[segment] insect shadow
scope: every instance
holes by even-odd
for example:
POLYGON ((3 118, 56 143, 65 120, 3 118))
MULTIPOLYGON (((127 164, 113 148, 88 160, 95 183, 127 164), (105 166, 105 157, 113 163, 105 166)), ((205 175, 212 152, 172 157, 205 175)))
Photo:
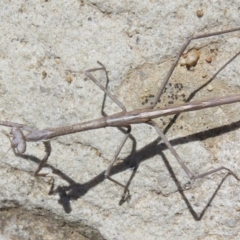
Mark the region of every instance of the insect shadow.
MULTIPOLYGON (((86 76, 92 80, 105 94, 103 101, 102 114, 106 116, 104 110, 106 95, 122 109, 122 112, 105 117, 86 122, 63 127, 48 128, 40 130, 21 124, 4 121, 0 121, 0 125, 11 127, 12 135, 11 144, 19 153, 37 163, 38 159, 24 154, 26 147, 26 142, 30 142, 43 141, 46 153, 34 175, 39 176, 40 169, 45 165, 51 151, 50 141, 55 137, 87 130, 105 127, 117 127, 125 135, 107 170, 101 173, 89 181, 83 184, 77 183, 62 172, 47 164, 53 171, 53 173, 57 174, 68 182, 70 186, 59 186, 54 189, 54 183, 51 187, 50 194, 58 193, 60 197, 59 202, 63 207, 66 212, 71 212, 70 199, 77 199, 85 194, 87 191, 101 182, 106 178, 119 186, 124 187, 124 193, 119 203, 120 205, 129 200, 131 196, 129 191, 129 187, 138 167, 140 163, 161 152, 162 157, 178 188, 180 193, 183 194, 183 188, 181 188, 174 173, 170 168, 162 151, 168 148, 174 156, 190 179, 202 178, 208 175, 221 170, 227 170, 228 173, 224 179, 231 174, 238 180, 240 179, 229 169, 225 167, 220 167, 201 174, 195 174, 186 166, 184 162, 172 146, 194 141, 199 136, 198 133, 183 137, 170 141, 167 140, 165 134, 175 122, 180 113, 187 111, 191 111, 240 101, 240 95, 213 99, 187 103, 175 107, 163 109, 154 109, 168 82, 184 51, 192 40, 204 38, 228 33, 240 30, 240 28, 236 28, 228 30, 193 36, 186 40, 170 68, 157 93, 152 104, 147 108, 134 110, 128 112, 122 103, 95 79, 91 72, 102 70, 106 73, 108 85, 108 76, 106 68, 102 63, 98 62, 101 67, 90 69, 85 72, 86 76), (131 124, 138 124, 145 123, 154 127, 159 136, 156 140, 139 150, 136 150, 136 140, 131 134, 131 124), (117 157, 128 137, 133 141, 131 154, 120 163, 115 163, 117 157), (174 114, 178 113, 167 126, 163 132, 159 127, 152 119, 162 116, 174 114), (133 166, 133 171, 127 184, 123 184, 112 178, 112 176, 129 168, 133 166), (163 143, 159 143, 161 139, 163 143)), ((228 125, 222 126, 220 130, 216 128, 211 130, 203 131, 204 135, 202 139, 216 136, 216 132, 228 132, 233 130, 229 127, 239 128, 239 122, 228 125)), ((199 91, 212 81, 221 70, 238 56, 240 51, 215 73, 212 78, 196 90, 188 97, 187 101, 190 101, 195 95, 199 91)), ((197 220, 201 219, 205 210, 198 216, 190 206, 185 195, 182 195, 194 218, 197 220)), ((216 194, 215 192, 209 202, 211 202, 216 194)))
MULTIPOLYGON (((163 161, 171 176, 182 198, 186 204, 190 212, 195 220, 201 220, 208 207, 209 207, 220 188, 225 180, 230 174, 228 172, 225 176, 221 181, 216 189, 210 198, 208 202, 200 214, 196 213, 184 193, 185 189, 181 185, 163 152, 167 148, 164 143, 159 143, 159 139, 157 139, 140 149, 134 152, 122 161, 113 166, 111 173, 113 175, 120 173, 129 169, 129 164, 133 162, 133 159, 138 159, 138 161, 134 161, 135 165, 132 172, 127 184, 129 186, 136 173, 137 175, 137 169, 141 163, 153 157, 157 154, 161 156, 163 161)), ((56 188, 53 184, 48 194, 58 194, 59 198, 58 202, 63 208, 66 213, 70 213, 72 210, 70 202, 72 200, 76 200, 84 196, 87 192, 101 183, 105 180, 104 170, 96 176, 90 180, 84 183, 78 183, 71 178, 66 174, 48 163, 45 165, 51 169, 53 174, 57 175, 69 184, 66 186, 56 186, 56 188)), ((240 127, 240 120, 235 122, 211 129, 196 133, 187 136, 176 138, 170 141, 173 146, 175 146, 192 142, 200 140, 198 139, 204 140, 238 130, 240 127)), ((22 158, 29 160, 38 164, 42 161, 40 159, 34 156, 25 154, 18 155, 22 158)), ((122 205, 127 199, 121 198, 118 205, 122 205)))
MULTIPOLYGON (((133 170, 129 179, 126 185, 127 189, 129 187, 135 175, 140 164, 158 154, 160 155, 173 180, 177 187, 178 191, 185 202, 190 212, 195 220, 201 220, 208 207, 209 207, 216 195, 226 178, 232 174, 227 173, 221 181, 204 208, 200 214, 196 213, 184 193, 185 191, 181 185, 163 152, 167 148, 165 143, 158 143, 162 140, 158 137, 153 141, 139 150, 136 150, 136 140, 132 134, 129 136, 133 143, 131 153, 122 161, 113 166, 111 170, 111 176, 132 168, 133 170)), ((61 171, 47 163, 46 166, 52 169, 53 173, 65 180, 70 185, 66 186, 58 186, 55 188, 53 184, 49 193, 50 194, 58 194, 60 198, 58 202, 63 208, 66 213, 70 213, 72 210, 70 200, 75 200, 83 196, 90 190, 105 180, 105 170, 92 179, 84 183, 78 183, 61 171)), ((236 130, 240 128, 240 121, 218 127, 171 140, 171 145, 174 146, 200 140, 203 140, 224 134, 236 130)), ((205 83, 189 95, 186 101, 189 101, 201 90, 214 80, 217 75, 231 62, 240 54, 240 51, 230 59, 205 83)), ((40 163, 42 161, 32 155, 20 154, 16 154, 24 158, 30 160, 36 163, 40 163)), ((180 114, 176 114, 172 119, 168 125, 165 128, 163 132, 166 133, 173 125, 180 114)), ((125 189, 123 195, 119 202, 119 206, 130 199, 126 197, 126 192, 125 189)), ((101 112, 103 116, 107 115, 104 111, 106 98, 106 94, 104 94, 101 112)), ((121 132, 126 133, 125 128, 118 128, 121 132)), ((109 80, 107 75, 106 87, 108 87, 109 80)))

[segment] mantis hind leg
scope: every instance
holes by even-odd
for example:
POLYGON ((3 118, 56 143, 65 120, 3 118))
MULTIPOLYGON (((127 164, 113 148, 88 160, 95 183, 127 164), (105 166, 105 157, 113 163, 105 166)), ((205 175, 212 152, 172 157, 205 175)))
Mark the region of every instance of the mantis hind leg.
POLYGON ((168 148, 179 163, 190 179, 193 179, 202 178, 208 175, 212 174, 221 170, 225 170, 231 175, 237 180, 239 181, 240 180, 236 174, 234 173, 229 169, 223 166, 220 167, 206 172, 201 174, 195 174, 187 167, 182 159, 178 154, 166 137, 157 124, 153 121, 149 121, 148 124, 152 125, 155 129, 159 135, 160 137, 168 148))
POLYGON ((204 34, 203 34, 192 36, 186 39, 184 43, 180 49, 175 59, 165 77, 154 99, 152 104, 148 107, 151 108, 151 109, 155 107, 164 90, 165 87, 169 80, 172 75, 173 72, 177 65, 179 60, 187 47, 191 42, 192 41, 198 39, 210 37, 214 36, 228 33, 238 31, 240 30, 240 28, 235 28, 231 29, 222 31, 215 32, 204 34))

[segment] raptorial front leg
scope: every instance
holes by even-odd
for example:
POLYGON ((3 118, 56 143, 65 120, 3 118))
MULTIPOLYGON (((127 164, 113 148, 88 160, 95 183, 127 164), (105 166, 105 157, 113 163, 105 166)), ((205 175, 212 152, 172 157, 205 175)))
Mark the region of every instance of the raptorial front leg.
POLYGON ((173 147, 166 137, 157 124, 153 121, 149 121, 148 124, 152 125, 156 130, 160 137, 171 152, 177 160, 190 179, 193 179, 202 178, 208 175, 212 174, 221 170, 225 170, 234 177, 235 177, 236 180, 240 180, 236 174, 234 173, 229 169, 223 166, 220 167, 206 172, 201 174, 195 174, 191 171, 188 168, 184 163, 184 162, 173 147))
POLYGON ((9 138, 11 143, 12 148, 18 150, 16 151, 20 154, 23 154, 26 150, 26 141, 25 137, 21 128, 16 127, 12 127, 11 131, 12 137, 13 135, 12 140, 9 138))
MULTIPOLYGON (((10 149, 12 148, 15 155, 20 155, 20 156, 25 153, 26 149, 26 141, 25 137, 21 128, 16 127, 12 127, 11 131, 11 135, 3 131, 1 132, 9 138, 11 144, 11 148, 10 149), (11 138, 12 136, 12 140, 11 138)), ((46 163, 51 153, 51 146, 50 141, 45 141, 47 142, 43 142, 45 149, 45 155, 41 161, 37 169, 34 174, 34 176, 45 176, 48 174, 39 174, 39 173, 46 163)))
POLYGON ((9 150, 12 149, 15 155, 19 155, 23 154, 26 150, 26 141, 25 137, 21 128, 17 127, 13 127, 12 126, 10 134, 2 130, 1 132, 6 136, 7 136, 9 140, 11 145, 7 152, 6 152, 2 158, 6 155, 9 150))
MULTIPOLYGON (((119 186, 122 186, 120 187, 124 188, 124 195, 125 195, 126 192, 128 194, 127 198, 131 197, 130 196, 129 189, 128 191, 128 186, 123 184, 116 180, 110 177, 111 173, 111 171, 112 167, 117 159, 118 156, 125 143, 129 136, 131 131, 131 127, 130 125, 126 128, 128 128, 126 133, 119 146, 114 156, 105 173, 105 177, 111 181, 119 186)), ((126 198, 125 197, 125 196, 122 197, 126 198)))
POLYGON ((106 77, 108 80, 108 74, 106 68, 101 62, 97 61, 97 63, 102 67, 98 68, 95 68, 87 70, 86 71, 85 73, 87 77, 91 79, 107 96, 121 108, 123 112, 126 112, 126 109, 124 105, 113 95, 103 86, 95 79, 91 73, 92 72, 101 70, 105 71, 106 77))

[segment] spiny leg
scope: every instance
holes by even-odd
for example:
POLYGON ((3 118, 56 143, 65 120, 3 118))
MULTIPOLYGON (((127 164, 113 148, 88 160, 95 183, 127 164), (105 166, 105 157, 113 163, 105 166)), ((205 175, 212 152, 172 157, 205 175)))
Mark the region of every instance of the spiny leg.
POLYGON ((11 146, 7 152, 11 149, 12 149, 15 155, 19 155, 23 154, 26 150, 26 141, 25 137, 21 128, 17 127, 13 127, 12 126, 10 134, 2 130, 1 132, 6 136, 7 136, 10 142, 11 146))
MULTIPOLYGON (((131 197, 130 196, 129 189, 128 191, 128 186, 123 184, 116 180, 110 177, 112 167, 117 159, 118 156, 125 143, 129 136, 131 131, 131 126, 129 126, 131 125, 127 126, 127 131, 118 148, 114 156, 105 173, 105 177, 116 184, 124 188, 124 196, 126 192, 128 194, 127 198, 131 197)), ((125 196, 122 197, 125 198, 125 196)))
POLYGON ((206 172, 201 174, 199 174, 197 175, 190 171, 181 158, 175 150, 164 134, 159 127, 154 121, 149 121, 148 124, 152 125, 156 130, 160 137, 166 145, 177 160, 190 179, 193 179, 202 178, 213 173, 217 172, 221 170, 225 170, 229 172, 227 173, 230 174, 236 178, 236 180, 240 180, 235 173, 234 173, 229 169, 223 166, 220 167, 206 172))
POLYGON ((39 174, 39 173, 41 170, 45 165, 47 161, 49 156, 50 156, 51 152, 51 146, 50 141, 45 141, 47 142, 43 142, 43 143, 45 147, 45 155, 41 161, 37 169, 34 174, 34 176, 45 176, 48 174, 39 174))
MULTIPOLYGON (((6 135, 10 141, 11 145, 11 149, 12 148, 15 155, 22 155, 26 150, 26 140, 21 128, 16 127, 12 127, 11 131, 11 135, 3 131, 1 132, 6 135), (11 138, 12 135, 12 140, 11 138)), ((46 141, 48 142, 43 142, 43 143, 45 147, 45 151, 46 153, 44 157, 41 161, 37 169, 34 174, 34 176, 45 176, 48 174, 39 174, 39 173, 46 163, 51 152, 51 148, 50 141, 46 141)))
POLYGON ((16 127, 12 127, 11 132, 13 136, 12 140, 11 141, 11 145, 14 150, 16 148, 18 153, 21 154, 23 154, 26 150, 26 140, 21 128, 16 127))
POLYGON ((85 71, 86 76, 90 78, 102 91, 104 91, 105 94, 107 94, 107 96, 121 108, 123 112, 126 112, 126 109, 124 105, 113 95, 103 86, 95 79, 91 73, 92 72, 101 70, 105 71, 106 76, 108 79, 108 74, 106 68, 101 62, 97 61, 97 63, 101 66, 100 68, 96 68, 90 69, 85 71))
POLYGON ((210 37, 212 36, 224 34, 240 30, 240 28, 234 28, 232 29, 221 31, 205 34, 197 35, 187 38, 182 46, 179 51, 176 58, 175 59, 170 68, 161 85, 154 99, 152 104, 148 107, 150 108, 154 108, 156 105, 159 99, 162 94, 164 89, 172 74, 178 63, 178 62, 185 50, 192 40, 193 40, 210 37))

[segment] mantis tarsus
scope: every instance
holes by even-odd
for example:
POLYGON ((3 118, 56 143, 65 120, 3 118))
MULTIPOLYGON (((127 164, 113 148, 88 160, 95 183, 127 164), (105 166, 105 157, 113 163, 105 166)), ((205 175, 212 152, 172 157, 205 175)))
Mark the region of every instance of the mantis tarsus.
POLYGON ((125 189, 124 193, 128 192, 128 186, 121 183, 115 180, 111 177, 111 169, 115 162, 121 150, 129 136, 131 131, 131 124, 145 123, 153 126, 162 140, 177 160, 190 179, 202 178, 203 177, 221 170, 225 170, 232 175, 238 180, 240 179, 229 169, 223 166, 206 172, 201 174, 195 174, 187 168, 184 162, 175 150, 162 131, 156 123, 152 119, 167 115, 178 114, 184 112, 191 111, 218 106, 220 105, 234 103, 240 101, 240 95, 205 100, 185 103, 174 107, 162 109, 154 109, 162 93, 181 57, 185 50, 192 40, 224 34, 240 30, 240 27, 228 30, 193 36, 187 39, 181 48, 175 60, 172 64, 151 105, 147 108, 134 110, 128 112, 123 104, 93 77, 92 72, 102 70, 107 74, 107 70, 103 64, 99 62, 100 67, 87 70, 85 73, 87 77, 91 79, 106 95, 122 109, 122 111, 112 115, 89 121, 72 125, 52 128, 48 128, 40 130, 26 125, 7 121, 0 121, 0 125, 11 127, 11 147, 20 154, 24 153, 26 150, 26 142, 37 142, 42 141, 44 144, 46 153, 44 157, 41 161, 34 175, 38 176, 41 169, 45 164, 50 155, 51 149, 50 140, 56 137, 79 132, 84 131, 107 127, 126 127, 127 130, 110 164, 105 173, 105 177, 125 189))

